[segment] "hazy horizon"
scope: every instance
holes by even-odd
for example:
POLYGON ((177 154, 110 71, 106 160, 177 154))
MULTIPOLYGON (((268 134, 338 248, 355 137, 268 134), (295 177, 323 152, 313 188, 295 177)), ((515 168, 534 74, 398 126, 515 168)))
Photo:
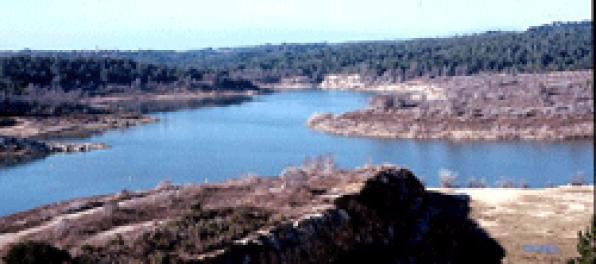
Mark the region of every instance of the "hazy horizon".
POLYGON ((166 2, 155 0, 91 0, 83 2, 75 0, 30 0, 3 4, 0 14, 0 36, 3 40, 0 44, 0 50, 21 50, 27 48, 35 50, 190 50, 209 48, 241 47, 285 43, 337 43, 357 41, 375 41, 447 36, 478 33, 493 30, 521 31, 530 27, 560 21, 592 21, 591 1, 532 0, 522 1, 517 0, 489 1, 455 0, 449 2, 436 0, 397 1, 387 0, 374 0, 363 3, 353 0, 340 1, 336 0, 256 0, 252 1, 232 0, 204 3, 188 0, 174 0, 166 2))

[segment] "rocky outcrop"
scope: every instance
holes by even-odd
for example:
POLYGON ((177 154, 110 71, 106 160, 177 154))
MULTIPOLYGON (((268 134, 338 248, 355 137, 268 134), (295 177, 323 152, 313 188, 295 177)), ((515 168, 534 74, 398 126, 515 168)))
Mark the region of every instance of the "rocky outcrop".
POLYGON ((106 145, 101 143, 66 143, 54 142, 46 143, 49 147, 52 152, 59 153, 68 153, 83 152, 87 152, 97 150, 104 150, 110 147, 106 145))
MULTIPOLYGON (((353 194, 345 194, 334 199, 334 208, 317 213, 305 215, 292 222, 260 232, 237 241, 229 248, 213 256, 205 255, 204 263, 308 263, 335 262, 351 252, 368 244, 378 243, 384 240, 389 244, 407 241, 412 238, 409 233, 416 233, 415 225, 420 218, 423 211, 424 189, 409 171, 387 168, 368 180, 362 188, 353 194), (394 226, 395 222, 399 222, 400 226, 394 226)), ((419 223, 424 226, 429 223, 419 223)))
POLYGON ((30 139, 11 137, 4 137, 0 136, 0 167, 9 166, 24 163, 45 157, 54 153, 66 153, 85 152, 97 150, 103 150, 109 148, 107 145, 99 143, 72 143, 50 142, 30 139))
POLYGON ((388 79, 376 76, 365 76, 358 74, 329 74, 324 77, 323 81, 319 84, 319 88, 327 90, 347 90, 360 91, 379 92, 402 93, 406 93, 418 100, 446 100, 446 95, 445 90, 441 87, 433 83, 422 80, 410 80, 402 82, 392 79, 388 79))
POLYGON ((558 72, 546 74, 523 74, 517 75, 495 74, 441 78, 426 81, 428 87, 440 87, 445 92, 440 96, 432 95, 432 90, 402 90, 376 96, 371 100, 369 108, 336 116, 327 114, 316 114, 307 121, 308 126, 319 131, 348 136, 364 136, 390 138, 497 140, 508 140, 515 139, 538 140, 546 139, 553 140, 588 138, 593 138, 593 115, 594 111, 592 87, 593 79, 591 70, 577 72, 558 72))
POLYGON ((46 144, 42 142, 35 140, 11 137, 0 137, 0 167, 8 166, 21 163, 27 162, 36 159, 43 158, 52 153, 51 148, 46 144))
POLYGON ((279 90, 298 89, 306 89, 339 90, 362 91, 369 92, 390 92, 409 93, 415 97, 431 100, 444 100, 446 97, 444 89, 439 86, 423 81, 417 80, 399 81, 394 78, 388 78, 385 76, 379 76, 356 74, 328 74, 324 75, 322 80, 318 82, 307 76, 294 76, 282 78, 277 82, 273 83, 263 83, 258 85, 262 87, 279 90))
POLYGON ((352 90, 357 89, 364 89, 367 85, 360 74, 329 74, 324 76, 324 80, 319 84, 320 88, 325 89, 348 89, 352 90))
POLYGON ((318 214, 305 216, 289 224, 282 225, 237 241, 229 248, 212 255, 207 255, 199 261, 190 261, 196 263, 359 263, 367 262, 376 263, 429 263, 434 262, 451 263, 463 263, 476 260, 486 263, 498 263, 503 256, 503 250, 473 223, 466 218, 469 209, 465 205, 465 200, 459 201, 455 198, 446 198, 434 193, 427 193, 419 182, 409 171, 387 168, 380 171, 372 178, 357 193, 341 196, 334 200, 334 208, 318 214), (453 225, 450 231, 447 225, 453 225))

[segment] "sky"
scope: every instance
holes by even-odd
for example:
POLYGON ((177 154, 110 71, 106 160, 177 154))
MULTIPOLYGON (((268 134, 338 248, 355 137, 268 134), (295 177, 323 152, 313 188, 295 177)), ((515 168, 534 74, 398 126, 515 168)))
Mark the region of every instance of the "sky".
POLYGON ((342 42, 364 40, 388 40, 443 36, 480 32, 490 30, 524 30, 528 27, 559 21, 592 20, 591 0, 359 0, 183 0, 0 0, 0 50, 41 49, 47 50, 94 49, 163 49, 180 50, 258 45, 272 43, 342 42))

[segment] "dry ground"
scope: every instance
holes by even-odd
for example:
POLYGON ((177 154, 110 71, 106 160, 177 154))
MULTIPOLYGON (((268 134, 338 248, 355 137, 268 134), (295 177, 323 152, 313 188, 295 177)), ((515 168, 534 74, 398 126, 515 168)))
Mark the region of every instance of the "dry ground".
POLYGON ((307 121, 307 125, 315 130, 338 135, 386 138, 444 139, 457 140, 560 140, 593 138, 593 82, 592 71, 569 71, 538 74, 483 74, 471 76, 460 76, 411 81, 397 85, 392 89, 387 90, 388 94, 375 96, 367 108, 338 115, 328 114, 315 114, 307 121))
POLYGON ((472 218, 506 249, 506 257, 503 263, 564 263, 570 257, 576 256, 577 232, 586 228, 590 222, 590 218, 594 213, 594 186, 564 186, 563 187, 542 189, 500 189, 496 188, 476 189, 440 189, 441 192, 450 193, 466 194, 471 198, 472 218))

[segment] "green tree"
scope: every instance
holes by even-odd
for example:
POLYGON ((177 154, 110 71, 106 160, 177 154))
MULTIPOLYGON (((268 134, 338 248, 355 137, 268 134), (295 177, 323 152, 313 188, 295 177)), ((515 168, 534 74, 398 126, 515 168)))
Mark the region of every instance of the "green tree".
POLYGON ((586 228, 585 232, 579 231, 578 236, 577 250, 580 256, 577 258, 569 260, 568 263, 573 264, 591 264, 596 263, 596 218, 592 217, 591 225, 586 228))

